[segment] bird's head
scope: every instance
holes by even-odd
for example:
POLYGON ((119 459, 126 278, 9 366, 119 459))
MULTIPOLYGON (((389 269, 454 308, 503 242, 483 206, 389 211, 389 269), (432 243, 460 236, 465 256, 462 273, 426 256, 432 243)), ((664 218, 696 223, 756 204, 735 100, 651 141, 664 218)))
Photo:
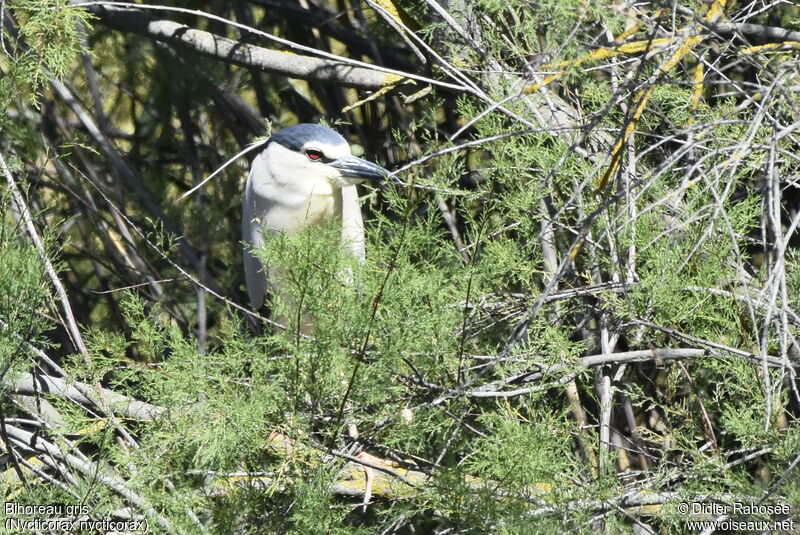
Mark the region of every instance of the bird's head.
POLYGON ((306 187, 316 188, 324 184, 334 188, 339 188, 367 181, 377 182, 385 179, 388 175, 388 171, 376 164, 352 155, 350 145, 339 133, 320 125, 303 123, 285 128, 272 135, 264 152, 273 180, 282 184, 306 189, 306 187))

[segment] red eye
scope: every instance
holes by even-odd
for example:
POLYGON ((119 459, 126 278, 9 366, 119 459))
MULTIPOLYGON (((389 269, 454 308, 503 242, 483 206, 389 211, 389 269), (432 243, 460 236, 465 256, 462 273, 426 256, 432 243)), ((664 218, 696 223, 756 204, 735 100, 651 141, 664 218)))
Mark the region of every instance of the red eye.
POLYGON ((322 159, 323 155, 320 151, 313 149, 308 149, 307 151, 306 149, 306 154, 309 159, 314 161, 322 159))

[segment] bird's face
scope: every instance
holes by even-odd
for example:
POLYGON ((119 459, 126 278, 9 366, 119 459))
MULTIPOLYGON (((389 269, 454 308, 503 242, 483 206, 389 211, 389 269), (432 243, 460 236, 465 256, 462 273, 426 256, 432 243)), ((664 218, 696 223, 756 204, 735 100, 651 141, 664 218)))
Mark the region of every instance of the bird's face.
POLYGON ((265 152, 272 176, 276 181, 296 189, 313 189, 318 192, 328 188, 339 188, 367 181, 379 182, 388 176, 388 171, 376 164, 352 155, 350 147, 344 138, 332 130, 316 125, 298 125, 306 128, 291 127, 283 130, 274 135, 265 152))

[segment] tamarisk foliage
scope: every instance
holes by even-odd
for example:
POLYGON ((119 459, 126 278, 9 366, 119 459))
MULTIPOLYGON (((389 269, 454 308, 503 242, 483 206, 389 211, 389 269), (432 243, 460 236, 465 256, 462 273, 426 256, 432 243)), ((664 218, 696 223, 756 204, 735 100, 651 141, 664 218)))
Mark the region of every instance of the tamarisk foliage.
POLYGON ((664 3, 578 1, 343 0, 133 3, 54 0, 10 0, 0 3, 0 131, 0 490, 13 504, 83 505, 88 519, 144 522, 153 533, 502 534, 689 531, 688 520, 718 520, 732 503, 787 504, 789 514, 732 515, 732 520, 800 520, 798 354, 800 271, 798 9, 790 4, 726 0, 664 3), (271 237, 261 254, 288 290, 261 312, 247 306, 239 228, 243 185, 254 151, 233 157, 278 127, 322 120, 400 180, 379 189, 362 189, 368 256, 362 264, 338 248, 336 227, 271 237), (680 509, 686 503, 722 505, 698 515, 680 509), (270 318, 288 318, 282 330, 270 318))

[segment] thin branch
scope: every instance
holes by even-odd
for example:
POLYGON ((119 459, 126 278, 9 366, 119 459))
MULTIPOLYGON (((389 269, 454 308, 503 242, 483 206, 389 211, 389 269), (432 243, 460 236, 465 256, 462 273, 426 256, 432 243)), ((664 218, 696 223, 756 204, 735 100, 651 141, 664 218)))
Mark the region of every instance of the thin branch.
POLYGON ((65 318, 65 326, 75 347, 84 357, 88 362, 90 358, 79 328, 76 321, 65 289, 59 278, 58 274, 48 256, 42 240, 34 224, 31 214, 14 178, 7 165, 4 156, 0 152, 0 169, 5 177, 10 189, 15 204, 24 222, 27 231, 37 251, 49 277, 59 297, 65 318))

